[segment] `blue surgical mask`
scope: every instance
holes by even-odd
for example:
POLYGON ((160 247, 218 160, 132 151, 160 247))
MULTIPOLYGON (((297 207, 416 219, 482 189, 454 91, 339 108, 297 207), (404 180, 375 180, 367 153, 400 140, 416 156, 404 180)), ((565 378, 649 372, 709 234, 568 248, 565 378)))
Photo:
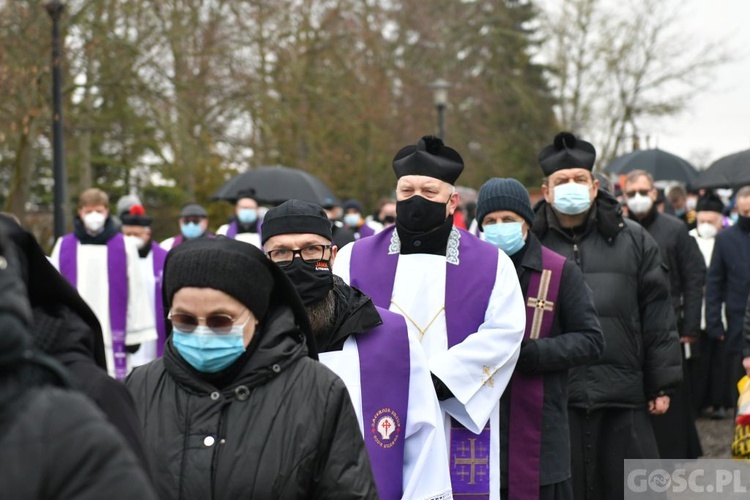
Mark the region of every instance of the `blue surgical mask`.
POLYGON ((500 249, 510 257, 519 251, 524 247, 525 243, 521 222, 507 222, 505 223, 500 223, 484 226, 484 231, 485 239, 500 249))
POLYGON ((588 210, 592 204, 589 195, 589 186, 572 182, 568 182, 554 187, 554 196, 553 207, 562 214, 569 215, 578 215, 588 210))
POLYGON ((199 237, 203 234, 203 230, 199 224, 194 222, 190 222, 181 224, 181 231, 183 236, 187 239, 194 239, 199 237))
POLYGON ((183 359, 200 372, 213 373, 218 372, 226 368, 236 361, 245 351, 243 332, 244 325, 235 325, 228 334, 214 334, 208 327, 198 326, 193 333, 184 333, 174 329, 172 335, 173 344, 183 359))
POLYGON ((240 222, 244 224, 251 224, 256 222, 258 216, 257 214, 257 210, 252 208, 240 208, 237 213, 237 217, 240 222))
POLYGON ((361 219, 361 218, 360 214, 356 213, 347 213, 349 214, 345 214, 343 220, 345 224, 346 225, 350 227, 354 227, 358 225, 361 219))
POLYGON ((739 218, 739 214, 736 212, 732 213, 730 213, 729 217, 733 224, 735 224, 737 223, 739 218))

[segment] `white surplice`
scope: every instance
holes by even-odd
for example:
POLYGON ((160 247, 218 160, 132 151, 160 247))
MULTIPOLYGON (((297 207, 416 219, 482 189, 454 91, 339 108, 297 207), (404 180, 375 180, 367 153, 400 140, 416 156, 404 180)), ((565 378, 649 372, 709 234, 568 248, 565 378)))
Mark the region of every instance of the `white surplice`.
MULTIPOLYGON (((153 268, 154 264, 153 258, 154 252, 151 251, 144 257, 139 258, 138 263, 142 278, 146 286, 148 302, 154 322, 156 320, 156 299, 155 295, 156 279, 153 268)), ((143 342, 138 350, 129 356, 130 364, 134 367, 141 366, 157 358, 157 346, 158 338, 154 340, 143 342)))
MULTIPOLYGON (((446 265, 460 265, 461 260, 472 259, 470 255, 457 255, 448 262, 445 256, 426 254, 399 255, 392 295, 390 310, 405 316, 410 335, 420 341, 427 356, 430 370, 449 388, 455 397, 441 402, 448 449, 450 445, 450 416, 477 435, 489 422, 491 435, 489 468, 490 476, 490 499, 499 499, 500 492, 499 401, 510 379, 519 355, 525 327, 525 304, 515 268, 507 255, 498 249, 496 274, 484 321, 475 333, 471 334, 462 342, 449 349, 444 307, 445 295, 446 265)), ((353 244, 348 244, 338 252, 332 270, 346 282, 350 283, 350 263, 353 244)), ((399 247, 396 230, 390 247, 399 247)), ((454 228, 450 238, 458 238, 458 231, 454 228)))
MULTIPOLYGON (((245 232, 237 233, 234 238, 235 240, 245 242, 262 249, 259 233, 245 232)), ((217 230, 216 234, 226 236, 229 228, 229 224, 224 224, 217 230)))
MULTIPOLYGON (((77 251, 77 289, 80 295, 92 309, 101 325, 108 371, 111 377, 115 375, 110 318, 108 268, 108 248, 106 244, 82 244, 76 239, 77 251)), ((134 345, 157 340, 157 335, 153 311, 149 306, 149 293, 153 297, 153 287, 149 290, 143 277, 137 247, 126 239, 125 243, 128 281, 128 299, 126 321, 125 345, 134 345)), ((62 237, 55 244, 51 257, 52 264, 60 270, 60 250, 62 237)), ((128 372, 131 368, 128 356, 128 372)))
MULTIPOLYGON (((426 357, 419 345, 409 336, 410 356, 410 373, 407 415, 405 434, 403 474, 403 499, 446 499, 451 498, 450 472, 445 458, 447 451, 442 422, 442 412, 434 392, 426 357)), ((363 421, 362 400, 358 346, 355 337, 351 336, 345 341, 342 351, 319 353, 319 359, 343 380, 347 388, 359 421, 361 431, 366 438, 363 421)))
POLYGON ((174 244, 175 241, 177 237, 175 236, 166 239, 159 243, 159 246, 167 251, 169 251, 173 248, 174 244))

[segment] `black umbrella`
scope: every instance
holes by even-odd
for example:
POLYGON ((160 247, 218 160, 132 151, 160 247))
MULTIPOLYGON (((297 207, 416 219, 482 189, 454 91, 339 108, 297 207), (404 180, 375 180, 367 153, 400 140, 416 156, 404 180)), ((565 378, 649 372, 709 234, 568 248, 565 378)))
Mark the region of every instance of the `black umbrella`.
POLYGON ((609 173, 619 175, 625 174, 633 170, 644 170, 650 173, 656 181, 678 181, 687 184, 697 177, 698 173, 692 165, 685 160, 671 153, 658 149, 648 149, 646 150, 637 150, 614 159, 604 170, 609 173))
POLYGON ((307 172, 299 169, 282 166, 264 166, 249 170, 230 179, 213 194, 211 200, 226 200, 234 202, 242 191, 254 191, 256 200, 260 203, 275 205, 291 199, 299 199, 322 205, 331 204, 339 204, 339 200, 333 193, 321 180, 307 172))
POLYGON ((750 184, 750 150, 746 150, 720 158, 713 163, 694 180, 690 185, 691 189, 737 188, 750 184))

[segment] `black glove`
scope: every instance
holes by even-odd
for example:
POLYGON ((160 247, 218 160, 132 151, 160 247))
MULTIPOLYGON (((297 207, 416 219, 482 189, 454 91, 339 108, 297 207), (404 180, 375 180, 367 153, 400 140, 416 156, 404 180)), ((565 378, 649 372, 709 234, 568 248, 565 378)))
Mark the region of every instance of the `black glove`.
POLYGON ((534 373, 537 369, 539 361, 539 348, 535 340, 524 339, 521 344, 520 355, 516 365, 516 370, 521 373, 528 375, 534 373))

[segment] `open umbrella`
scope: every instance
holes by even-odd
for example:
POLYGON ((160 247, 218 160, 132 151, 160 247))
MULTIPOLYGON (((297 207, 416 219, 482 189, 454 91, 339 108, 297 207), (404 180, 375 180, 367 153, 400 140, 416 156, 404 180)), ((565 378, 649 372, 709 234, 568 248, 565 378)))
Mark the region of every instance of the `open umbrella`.
POLYGON ((694 167, 685 160, 671 153, 658 149, 649 149, 645 150, 637 150, 614 159, 604 170, 610 174, 621 175, 637 169, 649 172, 653 177, 655 181, 678 181, 687 184, 696 178, 698 174, 694 167))
POLYGON ((261 166, 238 175, 229 180, 214 193, 210 200, 227 200, 233 202, 238 198, 238 194, 244 191, 254 191, 256 200, 260 203, 275 205, 291 199, 299 199, 322 205, 340 202, 333 193, 321 180, 309 173, 299 169, 282 166, 261 166))
POLYGON ((737 188, 750 184, 750 150, 746 150, 720 158, 710 165, 705 171, 701 172, 698 176, 690 185, 691 189, 737 188))

